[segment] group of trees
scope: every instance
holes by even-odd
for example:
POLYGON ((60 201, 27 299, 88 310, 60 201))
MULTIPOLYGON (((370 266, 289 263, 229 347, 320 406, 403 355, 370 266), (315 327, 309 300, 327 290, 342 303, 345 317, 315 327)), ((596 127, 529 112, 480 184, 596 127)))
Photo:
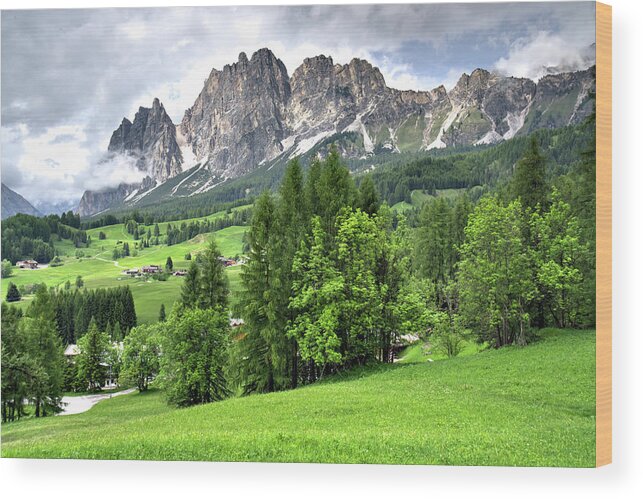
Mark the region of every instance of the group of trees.
POLYGON ((61 290, 51 289, 47 291, 51 296, 54 323, 56 331, 64 344, 75 344, 87 332, 92 321, 96 323, 98 330, 108 333, 112 341, 121 341, 137 323, 137 317, 132 293, 128 285, 112 288, 102 288, 94 290, 61 290))
POLYGON ((42 263, 48 263, 56 254, 53 244, 55 238, 71 240, 77 248, 88 246, 91 241, 85 231, 77 229, 80 224, 79 219, 70 212, 61 216, 51 215, 41 218, 23 214, 18 214, 3 221, 3 225, 1 241, 1 247, 3 258, 14 264, 19 260, 32 259, 42 263), (68 225, 71 221, 72 225, 68 225))
POLYGON ((36 417, 45 416, 59 410, 64 384, 64 362, 62 342, 55 329, 53 322, 53 306, 50 295, 45 288, 40 288, 24 316, 19 309, 2 304, 2 387, 2 422, 12 421, 26 414, 26 405, 30 404, 36 417))

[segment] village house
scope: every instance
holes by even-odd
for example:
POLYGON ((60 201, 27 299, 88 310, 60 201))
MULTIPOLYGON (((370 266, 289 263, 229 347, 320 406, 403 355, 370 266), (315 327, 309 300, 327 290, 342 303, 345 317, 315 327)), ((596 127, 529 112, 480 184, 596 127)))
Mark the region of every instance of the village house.
POLYGON ((38 262, 34 260, 22 260, 24 261, 20 261, 16 262, 16 266, 19 268, 26 269, 37 269, 38 267, 38 262))
POLYGON ((132 268, 134 269, 129 269, 124 272, 126 274, 130 276, 139 276, 140 274, 140 270, 137 268, 132 268))
POLYGON ((236 265, 236 261, 234 259, 230 259, 222 256, 219 256, 218 259, 225 267, 236 265))
MULTIPOLYGON (((99 364, 104 368, 104 379, 102 385, 102 389, 112 389, 118 387, 118 381, 117 376, 113 372, 110 364, 104 362, 99 364)), ((75 358, 82 353, 79 346, 75 344, 70 344, 65 348, 64 355, 69 363, 75 364, 76 360, 75 358)), ((122 352, 123 350, 123 342, 113 342, 112 346, 122 352)))
POLYGON ((174 274, 172 275, 177 276, 185 276, 187 275, 187 271, 183 270, 178 270, 172 273, 174 274))
POLYGON ((145 273, 152 274, 161 273, 163 268, 159 265, 149 265, 147 266, 143 266, 142 268, 142 272, 145 273))

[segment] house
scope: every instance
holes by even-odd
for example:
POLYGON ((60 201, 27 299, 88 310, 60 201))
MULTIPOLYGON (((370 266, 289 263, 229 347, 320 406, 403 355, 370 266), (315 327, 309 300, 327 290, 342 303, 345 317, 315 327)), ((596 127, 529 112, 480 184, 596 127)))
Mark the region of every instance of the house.
POLYGON ((229 323, 230 327, 235 328, 241 326, 245 323, 243 319, 241 318, 230 318, 230 319, 229 323))
POLYGON ((130 276, 135 276, 140 275, 140 270, 137 268, 132 268, 134 269, 129 269, 125 271, 125 275, 126 274, 130 276))
POLYGON ((158 265, 150 265, 146 266, 142 266, 142 272, 145 273, 152 274, 161 273, 162 271, 162 267, 158 265))
POLYGON ((187 275, 187 271, 183 270, 178 270, 173 273, 174 276, 185 276, 187 275))
POLYGON ((38 267, 38 262, 34 260, 23 260, 25 261, 20 261, 16 262, 16 266, 19 268, 28 269, 37 269, 38 267))
MULTIPOLYGON (((104 370, 104 379, 102 383, 102 388, 107 389, 116 388, 118 385, 118 378, 112 370, 112 365, 105 362, 101 362, 100 365, 104 370)), ((75 363, 75 357, 80 355, 81 351, 79 346, 75 344, 70 344, 65 348, 64 355, 69 363, 75 363)), ((113 342, 112 346, 122 354, 124 342, 113 342)))
POLYGON ((64 352, 64 356, 69 360, 73 360, 73 356, 74 357, 80 354, 80 348, 75 344, 71 344, 66 347, 66 348, 64 352))
POLYGON ((233 259, 231 259, 221 256, 218 257, 218 260, 226 267, 236 265, 237 262, 233 259))

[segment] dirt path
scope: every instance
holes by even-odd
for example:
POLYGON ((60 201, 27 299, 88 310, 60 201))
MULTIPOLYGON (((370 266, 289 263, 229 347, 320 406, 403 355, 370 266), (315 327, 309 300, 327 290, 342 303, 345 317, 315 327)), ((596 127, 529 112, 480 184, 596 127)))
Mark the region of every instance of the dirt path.
POLYGON ((111 393, 76 396, 65 396, 62 400, 63 410, 57 415, 61 416, 63 415, 78 414, 87 411, 97 403, 103 400, 122 395, 131 393, 136 389, 133 388, 125 390, 119 392, 111 393))

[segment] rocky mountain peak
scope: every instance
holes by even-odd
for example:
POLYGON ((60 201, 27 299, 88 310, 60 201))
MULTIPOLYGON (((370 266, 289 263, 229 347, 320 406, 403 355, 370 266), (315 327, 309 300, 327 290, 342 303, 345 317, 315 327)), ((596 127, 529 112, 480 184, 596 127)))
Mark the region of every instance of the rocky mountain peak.
POLYGON ((150 108, 140 106, 132 123, 126 117, 122 120, 121 124, 113 133, 107 150, 113 154, 123 154, 135 158, 137 166, 140 170, 148 172, 151 178, 157 181, 162 182, 181 172, 182 157, 180 149, 176 141, 176 128, 159 99, 155 97, 150 108))

